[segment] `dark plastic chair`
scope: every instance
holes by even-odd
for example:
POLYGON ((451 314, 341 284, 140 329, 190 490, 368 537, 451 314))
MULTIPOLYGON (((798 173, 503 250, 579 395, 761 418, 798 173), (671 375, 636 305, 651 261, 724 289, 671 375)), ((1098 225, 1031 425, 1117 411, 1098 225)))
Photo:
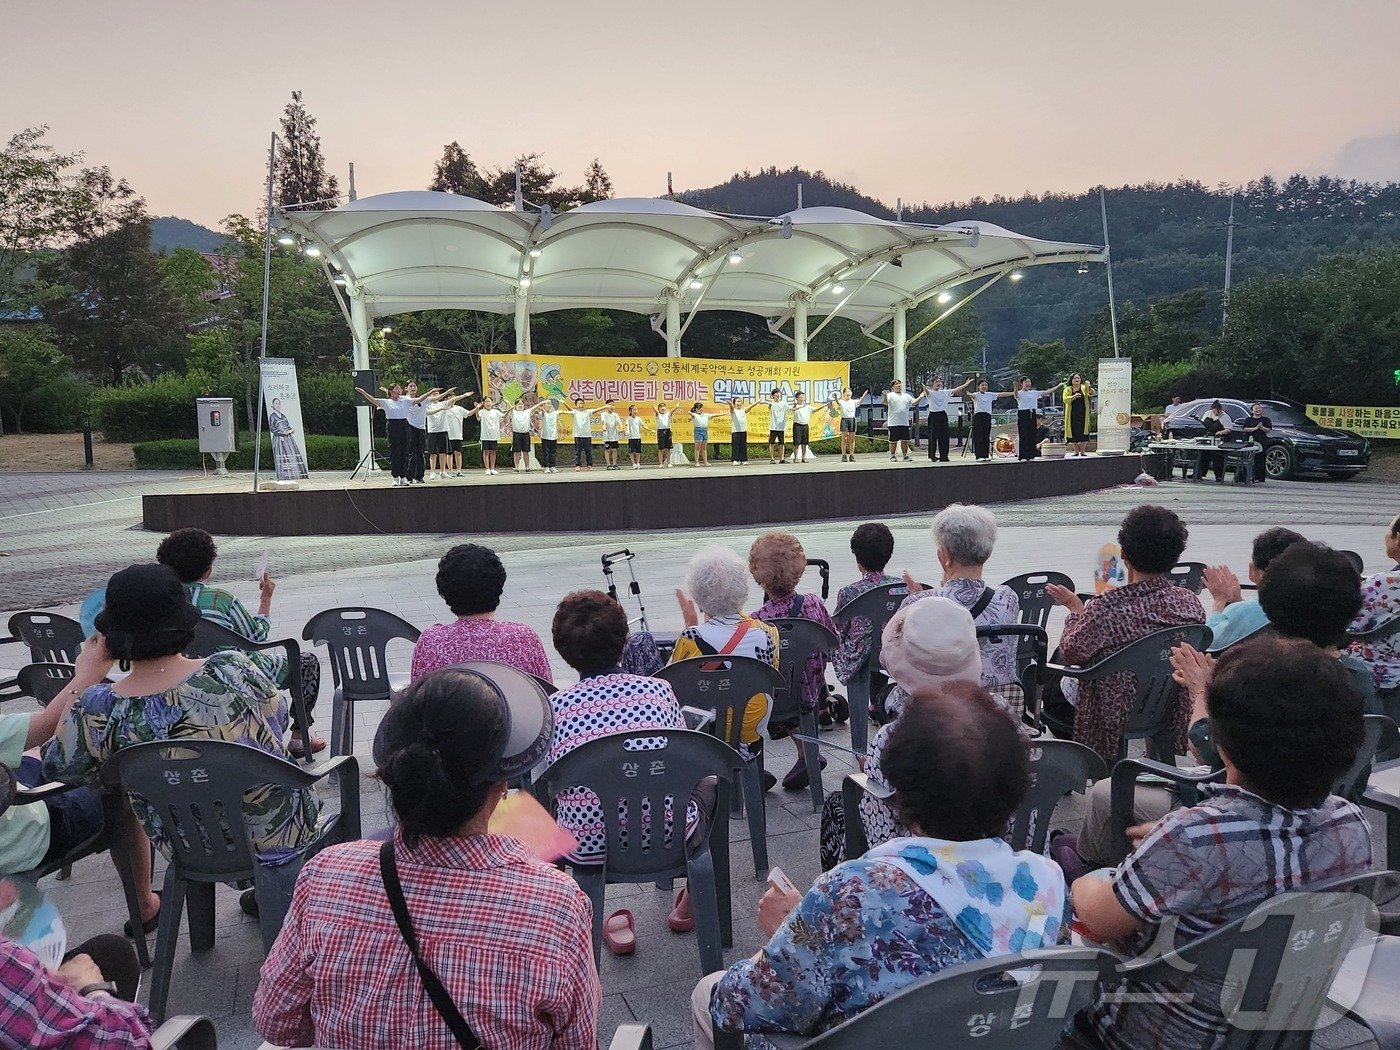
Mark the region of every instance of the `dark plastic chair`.
POLYGON ((1019 575, 1004 581, 1003 585, 1015 591, 1019 603, 1021 623, 1035 625, 1043 628, 1047 626, 1050 614, 1055 604, 1046 591, 1049 584, 1060 585, 1074 592, 1075 582, 1066 574, 1047 571, 1019 575))
POLYGON ((1387 873, 1375 873, 1304 891, 1279 894, 1263 902, 1249 914, 1173 951, 1154 953, 1122 964, 1120 990, 1154 997, 1190 994, 1192 1012, 1223 1017, 1229 1027, 1223 1046, 1229 1050, 1307 1050, 1333 982, 1351 948, 1376 921, 1376 908, 1369 896, 1387 873))
POLYGON ((1348 550, 1342 550, 1338 552, 1346 557, 1358 574, 1365 576, 1363 557, 1358 553, 1348 550))
POLYGON ((1165 574, 1167 580, 1174 585, 1185 588, 1199 595, 1203 589, 1204 583, 1203 575, 1206 567, 1205 562, 1181 562, 1176 565, 1165 574))
POLYGON ((1371 772, 1360 803, 1364 808, 1374 810, 1385 817, 1385 835, 1386 867, 1392 870, 1400 870, 1400 760, 1393 760, 1376 765, 1371 772))
POLYGON ((1177 704, 1183 702, 1181 691, 1172 678, 1170 651, 1175 645, 1188 644, 1201 652, 1208 651, 1212 631, 1203 624, 1193 624, 1166 628, 1148 634, 1115 653, 1086 668, 1072 668, 1051 663, 1046 666, 1049 674, 1078 680, 1081 684, 1125 672, 1132 675, 1137 695, 1126 719, 1117 758, 1125 757, 1128 740, 1145 739, 1152 743, 1157 758, 1170 762, 1175 759, 1175 731, 1177 704))
MULTIPOLYGON (((1113 981, 1119 959, 1112 951, 1091 947, 1057 947, 951 966, 894 993, 844 1023, 798 1045, 804 1050, 869 1050, 873 1047, 923 1047, 936 1045, 942 1050, 1019 1050, 1056 1046, 1058 1036, 1069 1018, 1093 1001, 1098 983, 1113 981)), ((737 1050, 743 1037, 716 1031, 716 1050, 737 1050)))
POLYGON ((75 663, 85 639, 81 625, 76 621, 55 614, 25 611, 10 616, 7 627, 9 633, 30 649, 30 660, 34 663, 75 663))
POLYGON ((149 1050, 217 1050, 217 1040, 216 1031, 212 1023, 207 1017, 192 1015, 182 1015, 167 1020, 151 1033, 149 1050))
POLYGON ((1036 731, 1036 736, 1044 732, 1042 714, 1042 686, 1049 648, 1048 635, 1044 627, 1031 624, 1022 623, 975 627, 978 640, 993 641, 1012 636, 1017 637, 1017 677, 1024 696, 1024 721, 1036 731))
MULTIPOLYGON (((783 676, 770 665, 755 658, 729 655, 697 657, 669 664, 653 676, 670 684, 681 705, 715 712, 709 731, 724 742, 734 754, 748 820, 756 879, 764 880, 769 869, 766 836, 766 795, 762 783, 762 760, 746 761, 738 754, 744 712, 750 698, 757 694, 775 695, 786 685, 783 676)), ((739 797, 737 791, 732 797, 731 816, 738 816, 739 797)))
POLYGON ((387 646, 397 638, 416 643, 421 633, 417 628, 389 612, 371 608, 346 607, 330 609, 317 614, 304 627, 302 639, 326 646, 330 655, 334 687, 330 749, 333 756, 353 753, 354 728, 353 705, 359 702, 388 701, 395 690, 387 666, 387 646))
POLYGON ((33 698, 43 707, 47 707, 74 680, 75 670, 73 664, 65 663, 42 662, 29 664, 17 671, 16 680, 20 695, 33 698))
MULTIPOLYGON (((1005 838, 1013 849, 1043 854, 1055 809, 1067 794, 1084 792, 1089 784, 1108 775, 1101 758, 1091 749, 1072 741, 1047 739, 1033 741, 1029 748, 1031 789, 1012 817, 1005 838)), ((859 810, 859 801, 866 793, 883 800, 889 797, 888 793, 871 787, 866 773, 852 773, 843 780, 843 815, 848 859, 859 857, 870 848, 859 810)))
POLYGON ((858 618, 868 620, 872 626, 870 651, 864 666, 856 671, 847 686, 850 714, 851 749, 863 755, 868 746, 871 701, 874 690, 875 675, 879 672, 883 629, 909 594, 909 588, 902 583, 877 587, 858 596, 835 611, 833 617, 838 624, 844 625, 858 618))
MULTIPOLYGON (((194 628, 194 641, 184 654, 193 658, 206 658, 219 651, 236 649, 249 653, 262 652, 279 648, 285 651, 286 672, 279 686, 288 691, 297 724, 306 729, 306 736, 310 736, 308 715, 301 689, 300 666, 301 649, 297 641, 293 639, 257 642, 202 617, 194 628)), ((302 750, 306 761, 310 765, 314 760, 310 747, 302 750)))
POLYGON ((1275 636, 1278 630, 1271 624, 1266 623, 1247 635, 1223 647, 1212 646, 1208 651, 1210 655, 1218 657, 1232 648, 1262 638, 1275 636))
MULTIPOLYGON (((240 743, 187 737, 133 745, 116 751, 101 767, 104 783, 141 797, 159 818, 167 834, 171 858, 165 874, 150 1001, 151 1014, 159 1021, 164 1018, 182 912, 188 901, 191 951, 208 950, 214 944, 214 886, 251 879, 256 893, 264 950, 269 950, 285 919, 296 877, 305 861, 326 845, 359 839, 361 832, 358 764, 348 755, 308 769, 240 743), (270 784, 290 789, 309 789, 333 773, 338 773, 340 811, 322 814, 316 830, 295 859, 274 868, 258 862, 246 826, 230 815, 241 814, 245 792, 270 784)), ((143 950, 145 938, 136 922, 138 946, 143 950)))
POLYGON ((702 974, 723 968, 723 949, 732 946, 732 926, 727 809, 734 769, 740 760, 731 747, 705 733, 687 730, 648 730, 642 733, 618 733, 584 743, 543 770, 536 783, 537 794, 551 805, 561 791, 583 787, 600 799, 606 830, 606 852, 597 864, 570 864, 574 877, 592 900, 594 961, 600 959, 605 887, 611 883, 654 883, 685 875, 694 910, 702 974), (685 833, 687 804, 700 780, 717 777, 716 809, 707 840, 688 844, 685 833), (631 749, 633 741, 651 743, 663 738, 665 746, 631 749))
MULTIPOLYGON (((780 646, 778 666, 786 684, 774 697, 774 704, 769 723, 798 719, 800 735, 816 740, 818 734, 817 711, 804 709, 801 703, 802 679, 808 660, 819 652, 828 660, 839 644, 838 636, 822 625, 804 618, 775 618, 766 622, 778 629, 780 646)), ((821 812, 824 796, 818 744, 798 741, 809 776, 809 787, 814 812, 821 812)))

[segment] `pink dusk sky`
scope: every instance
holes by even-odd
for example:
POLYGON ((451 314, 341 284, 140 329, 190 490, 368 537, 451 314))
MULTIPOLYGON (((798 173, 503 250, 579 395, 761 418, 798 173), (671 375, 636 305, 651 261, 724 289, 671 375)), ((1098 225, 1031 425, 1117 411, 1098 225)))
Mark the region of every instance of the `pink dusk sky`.
POLYGON ((1398 0, 1115 0, 845 3, 780 0, 494 4, 424 0, 367 3, 362 0, 122 0, 9 0, 4 6, 5 59, 0 68, 0 137, 48 123, 51 143, 129 179, 154 214, 175 214, 213 226, 226 214, 258 209, 268 139, 292 90, 301 90, 318 126, 329 167, 342 178, 353 160, 360 194, 425 187, 444 144, 457 139, 480 165, 503 165, 534 150, 573 184, 593 157, 599 157, 621 196, 664 194, 668 170, 680 189, 712 185, 743 169, 801 166, 847 182, 884 201, 920 202, 1184 178, 1238 184, 1263 174, 1326 173, 1371 180, 1400 180, 1400 91, 1393 72, 1400 34, 1398 0))

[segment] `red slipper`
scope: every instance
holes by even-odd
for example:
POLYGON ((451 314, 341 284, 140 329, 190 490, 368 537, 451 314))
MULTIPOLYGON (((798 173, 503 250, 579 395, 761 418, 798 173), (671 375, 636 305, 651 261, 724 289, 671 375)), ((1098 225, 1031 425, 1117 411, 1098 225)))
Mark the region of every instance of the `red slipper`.
POLYGON ((620 909, 606 916, 603 924, 602 937, 604 943, 612 954, 619 956, 634 954, 636 947, 636 940, 633 914, 628 909, 620 909))
POLYGON ((695 927, 695 920, 693 915, 686 917, 679 915, 679 909, 682 898, 686 892, 684 888, 677 892, 673 909, 668 916, 667 923, 670 930, 677 933, 687 933, 693 931, 695 927))

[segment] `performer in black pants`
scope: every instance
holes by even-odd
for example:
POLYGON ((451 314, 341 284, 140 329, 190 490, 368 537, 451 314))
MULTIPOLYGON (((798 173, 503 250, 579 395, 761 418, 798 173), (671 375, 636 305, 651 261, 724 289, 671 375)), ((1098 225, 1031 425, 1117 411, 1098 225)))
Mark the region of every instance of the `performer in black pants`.
POLYGON ((442 391, 435 389, 416 397, 416 384, 410 383, 408 396, 398 383, 388 389, 389 398, 378 398, 356 386, 356 392, 372 405, 385 412, 390 452, 390 467, 394 486, 406 486, 414 476, 411 460, 411 427, 409 421, 410 409, 417 407, 422 421, 418 430, 418 464, 416 478, 422 484, 423 472, 423 453, 426 430, 426 409, 422 407, 422 402, 442 391))
POLYGON ((991 456, 990 434, 992 421, 991 412, 994 403, 1002 394, 989 392, 987 379, 978 380, 976 389, 971 395, 974 405, 974 411, 971 428, 973 449, 975 458, 980 461, 989 460, 991 456))
POLYGON ((1031 381, 1027 376, 1021 376, 1015 393, 1018 405, 1018 439, 1017 446, 1018 460, 1029 461, 1039 457, 1036 416, 1040 400, 1048 392, 1033 389, 1031 381))
POLYGON ((406 421, 408 425, 406 461, 408 484, 424 484, 426 448, 426 407, 423 402, 440 391, 432 390, 420 398, 417 393, 417 384, 411 381, 407 386, 406 397, 409 403, 406 409, 406 421))
POLYGON ((748 462, 748 412, 752 410, 753 404, 745 406, 742 398, 736 398, 730 405, 731 423, 731 459, 734 466, 748 462))
POLYGON ((971 386, 974 380, 970 377, 958 387, 949 389, 944 386, 941 376, 935 376, 930 384, 925 385, 925 393, 928 399, 928 456, 932 462, 949 462, 949 430, 950 396, 960 395, 971 386))

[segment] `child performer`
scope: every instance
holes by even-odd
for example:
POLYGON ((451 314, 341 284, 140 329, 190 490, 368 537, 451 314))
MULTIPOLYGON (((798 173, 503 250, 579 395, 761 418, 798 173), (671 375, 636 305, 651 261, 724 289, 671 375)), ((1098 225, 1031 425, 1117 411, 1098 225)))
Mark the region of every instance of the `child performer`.
POLYGON ((668 467, 672 465, 673 438, 671 424, 672 409, 666 402, 661 402, 656 405, 656 418, 658 457, 658 467, 668 467))
POLYGON ((789 404, 776 386, 770 392, 768 404, 770 415, 770 426, 768 438, 768 447, 770 463, 781 463, 785 461, 785 434, 789 404))
POLYGON ((557 472, 558 419, 560 414, 557 401, 551 399, 541 403, 542 407, 540 415, 541 427, 543 472, 552 474, 557 472))
POLYGON ((857 410, 861 402, 870 392, 868 387, 859 398, 853 397, 851 389, 847 387, 842 389, 842 396, 829 403, 828 411, 839 416, 842 462, 854 462, 855 447, 857 432, 857 410))
MULTIPOLYGON (((453 462, 452 437, 454 416, 452 411, 460 401, 472 395, 472 390, 450 397, 444 396, 452 393, 453 387, 438 397, 427 402, 426 412, 429 447, 429 468, 428 481, 440 476, 446 478, 451 476, 450 470, 453 462)), ((461 414, 456 417, 456 454, 460 457, 461 428, 461 414)))
POLYGON ((751 404, 745 407, 743 398, 735 398, 730 404, 731 426, 731 441, 732 465, 745 464, 748 460, 748 414, 755 406, 751 404))
POLYGON ((531 454, 531 429, 534 415, 543 409, 544 402, 540 402, 530 408, 525 408, 525 401, 523 397, 516 401, 510 413, 510 419, 512 435, 512 451, 515 472, 529 472, 531 454))
POLYGON ((480 444, 482 452, 484 471, 486 475, 497 475, 496 465, 498 444, 501 436, 504 413, 496 407, 495 399, 488 395, 483 402, 478 403, 469 415, 476 415, 480 424, 480 444))
POLYGON ((648 426, 643 418, 637 414, 637 406, 629 403, 626 421, 627 438, 629 447, 629 457, 634 470, 641 469, 642 441, 643 429, 648 426))
POLYGON ((810 455, 809 445, 810 423, 813 416, 829 410, 827 406, 812 406, 807 403, 805 393, 797 392, 793 409, 793 434, 794 462, 806 462, 810 455))
POLYGON ((599 410, 584 407, 583 397, 575 396, 571 412, 573 429, 575 452, 575 471, 583 471, 585 462, 588 470, 593 471, 592 436, 592 416, 599 410))
POLYGON ((600 418, 604 428, 604 449, 606 466, 608 470, 618 469, 619 434, 622 423, 622 418, 615 410, 615 399, 606 399, 600 418))
POLYGON ((896 461, 897 447, 902 446, 903 460, 908 461, 912 460, 909 452, 911 425, 911 412, 916 400, 913 396, 904 392, 903 385, 899 379, 895 379, 883 397, 884 402, 888 409, 887 434, 891 461, 896 461))
POLYGON ((710 420, 718 413, 708 413, 703 411, 705 404, 701 402, 697 402, 692 405, 691 416, 694 432, 694 449, 695 455, 694 466, 709 465, 708 456, 709 426, 710 420))
POLYGON ((972 419, 972 441, 975 460, 984 461, 991 459, 990 435, 992 422, 992 408, 996 400, 1004 395, 988 391, 988 381, 984 378, 977 381, 975 390, 970 395, 974 404, 974 413, 972 419))

